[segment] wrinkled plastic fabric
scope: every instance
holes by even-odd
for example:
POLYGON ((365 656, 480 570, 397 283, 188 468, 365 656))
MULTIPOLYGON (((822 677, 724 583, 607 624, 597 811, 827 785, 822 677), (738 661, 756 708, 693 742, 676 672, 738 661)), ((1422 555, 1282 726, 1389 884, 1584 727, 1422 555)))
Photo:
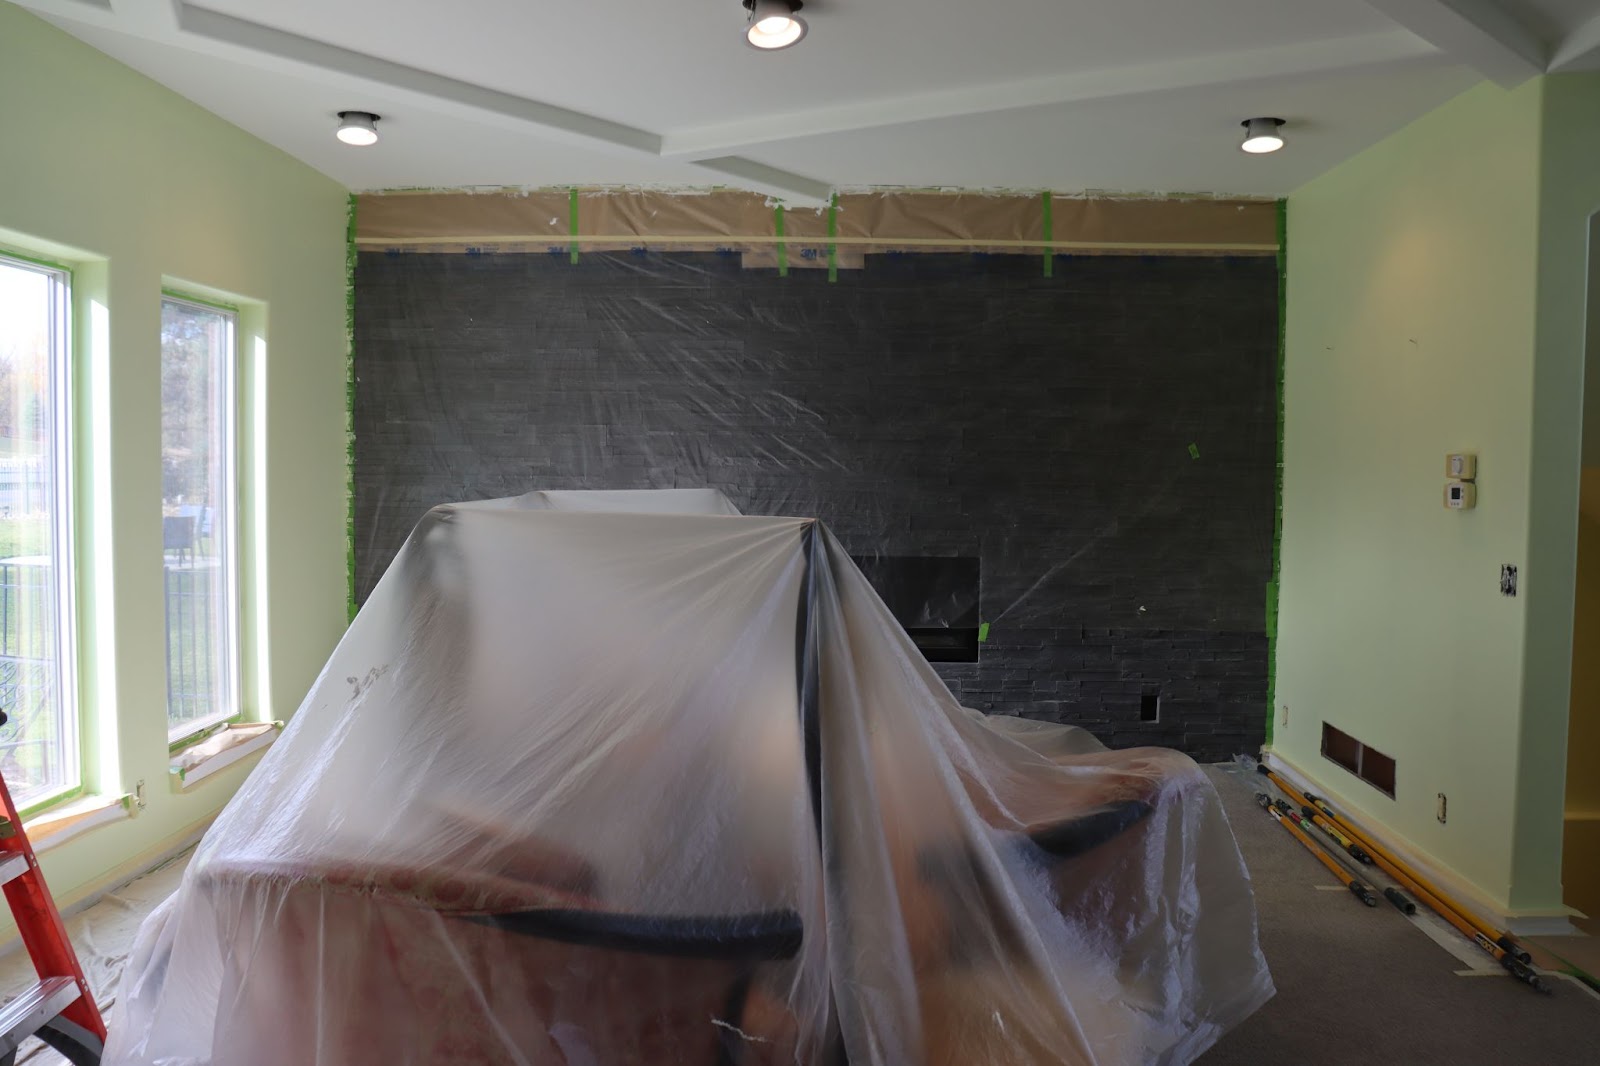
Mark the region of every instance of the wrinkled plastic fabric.
POLYGON ((813 520, 739 516, 717 492, 550 494, 437 508, 421 522, 356 619, 292 722, 208 833, 180 888, 142 928, 110 1023, 109 1066, 422 1066, 426 1064, 936 1066, 1187 1063, 1271 996, 1247 874, 1213 788, 1189 758, 1165 749, 1107 750, 1081 729, 977 714, 958 706, 838 544, 813 520))

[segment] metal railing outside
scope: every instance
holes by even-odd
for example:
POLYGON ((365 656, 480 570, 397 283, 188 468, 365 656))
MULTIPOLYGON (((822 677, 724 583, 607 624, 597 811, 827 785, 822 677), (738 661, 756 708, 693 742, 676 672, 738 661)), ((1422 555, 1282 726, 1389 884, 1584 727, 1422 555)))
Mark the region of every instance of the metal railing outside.
MULTIPOLYGON (((0 560, 0 703, 11 719, 0 731, 0 770, 20 796, 55 785, 49 778, 67 754, 61 750, 71 732, 64 728, 56 701, 54 646, 54 593, 49 560, 43 556, 0 560)), ((201 561, 185 566, 168 559, 163 567, 165 654, 169 729, 213 717, 222 710, 215 641, 217 629, 215 582, 220 581, 220 568, 201 561)))

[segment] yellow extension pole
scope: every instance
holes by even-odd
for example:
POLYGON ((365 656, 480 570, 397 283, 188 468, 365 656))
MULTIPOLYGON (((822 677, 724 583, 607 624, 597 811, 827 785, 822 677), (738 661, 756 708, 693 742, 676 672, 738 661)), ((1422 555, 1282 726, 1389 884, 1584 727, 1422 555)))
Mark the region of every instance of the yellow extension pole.
MULTIPOLYGON (((1331 872, 1338 880, 1368 907, 1377 907, 1377 900, 1371 889, 1343 868, 1289 818, 1271 806, 1270 801, 1262 804, 1271 817, 1287 830, 1331 872)), ((1264 793, 1257 800, 1265 799, 1264 793)))
POLYGON ((1509 953, 1520 961, 1528 961, 1527 953, 1518 947, 1510 934, 1496 930, 1421 875, 1335 811, 1318 797, 1302 794, 1274 771, 1266 770, 1267 777, 1293 799, 1322 813, 1358 842, 1379 864, 1383 869, 1437 912, 1449 920, 1452 914, 1459 920, 1451 922, 1476 941, 1480 934, 1502 953, 1509 953), (1471 930, 1462 927, 1462 921, 1469 925, 1471 930))

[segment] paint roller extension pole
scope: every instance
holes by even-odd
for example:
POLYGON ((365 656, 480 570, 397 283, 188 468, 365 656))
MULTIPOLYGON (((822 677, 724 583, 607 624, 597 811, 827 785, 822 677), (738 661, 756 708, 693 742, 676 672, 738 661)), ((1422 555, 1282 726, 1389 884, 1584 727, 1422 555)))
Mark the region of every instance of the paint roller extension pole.
POLYGON ((1367 907, 1376 907, 1377 899, 1371 888, 1349 873, 1324 851, 1289 818, 1276 808, 1267 793, 1258 793, 1256 797, 1258 803, 1279 824, 1288 831, 1367 907))
POLYGON ((1356 843, 1340 832, 1336 826, 1307 803, 1303 796, 1289 787, 1266 767, 1258 763, 1258 771, 1266 776, 1300 806, 1302 815, 1325 834, 1339 844, 1342 849, 1358 862, 1364 865, 1373 865, 1372 857, 1356 843))
POLYGON ((1303 795, 1278 775, 1261 765, 1260 771, 1292 797, 1304 801, 1313 802, 1371 850, 1376 865, 1413 894, 1423 905, 1427 906, 1492 957, 1516 979, 1543 993, 1549 994, 1550 990, 1531 967, 1524 951, 1520 958, 1516 950, 1508 950, 1468 914, 1464 915, 1430 892, 1428 887, 1414 878, 1385 850, 1338 816, 1317 797, 1303 795))
POLYGON ((1304 806, 1297 812, 1289 802, 1282 800, 1274 800, 1274 804, 1284 813, 1292 818, 1308 835, 1317 836, 1312 827, 1321 829, 1324 834, 1338 844, 1343 852, 1362 865, 1372 865, 1372 859, 1365 851, 1326 824, 1326 820, 1319 815, 1309 806, 1304 806))
POLYGON ((1337 827, 1308 804, 1301 807, 1301 813, 1313 824, 1319 828, 1358 862, 1364 865, 1372 865, 1373 861, 1370 855, 1351 839, 1339 831, 1337 827))
MULTIPOLYGON (((1526 977, 1506 961, 1514 962, 1524 970, 1531 959, 1530 954, 1516 942, 1509 932, 1497 930, 1425 879, 1411 867, 1384 849, 1345 819, 1339 817, 1325 801, 1313 795, 1308 795, 1308 799, 1364 843, 1378 859, 1380 865, 1432 909, 1448 918, 1455 918, 1454 924, 1481 946, 1495 949, 1490 952, 1520 979, 1527 981, 1526 977)), ((1542 989, 1536 977, 1529 983, 1542 989)))
POLYGON ((1482 920, 1471 910, 1461 904, 1424 877, 1406 862, 1387 850, 1368 834, 1340 815, 1323 799, 1314 795, 1306 794, 1308 802, 1360 842, 1372 853, 1382 857, 1405 871, 1412 881, 1424 888, 1426 892, 1466 920, 1477 930, 1519 961, 1528 962, 1531 956, 1517 944, 1509 932, 1498 930, 1482 920))
POLYGON ((1416 904, 1401 892, 1393 887, 1387 887, 1382 890, 1384 895, 1398 910, 1407 915, 1414 915, 1417 910, 1416 904))
MULTIPOLYGON (((1303 807, 1301 812, 1295 812, 1290 804, 1283 800, 1273 800, 1273 805, 1293 820, 1310 835, 1315 836, 1308 827, 1314 823, 1326 831, 1326 826, 1322 824, 1325 820, 1320 818, 1310 806, 1303 807)), ((1404 914, 1409 916, 1416 913, 1416 904, 1396 888, 1384 887, 1381 892, 1387 900, 1404 914)), ((1371 865, 1373 860, 1357 846, 1350 844, 1344 847, 1352 856, 1364 864, 1371 865)), ((1343 844, 1339 835, 1329 832, 1330 837, 1343 844)))
MULTIPOLYGON (((1259 763, 1260 772, 1292 799, 1301 803, 1306 810, 1317 812, 1318 817, 1331 822, 1365 846, 1371 856, 1378 856, 1378 865, 1416 894, 1418 886, 1438 904, 1449 909, 1472 926, 1474 932, 1466 934, 1475 938, 1481 933, 1523 962, 1529 961, 1527 954, 1515 945, 1507 934, 1498 933, 1419 875, 1410 867, 1335 812, 1324 800, 1308 793, 1302 793, 1280 775, 1259 763), (1402 875, 1395 874, 1391 867, 1400 869, 1402 875)), ((1433 910, 1441 909, 1424 899, 1433 910)))

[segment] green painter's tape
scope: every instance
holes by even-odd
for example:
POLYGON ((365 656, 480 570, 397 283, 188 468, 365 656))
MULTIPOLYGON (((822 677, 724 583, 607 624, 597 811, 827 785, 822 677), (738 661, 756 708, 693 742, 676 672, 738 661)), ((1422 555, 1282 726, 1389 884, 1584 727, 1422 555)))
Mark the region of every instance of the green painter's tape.
POLYGON ((828 250, 828 279, 830 283, 837 281, 837 245, 835 241, 837 234, 837 214, 839 198, 836 192, 831 198, 828 212, 827 225, 827 235, 829 239, 828 250))
POLYGON ((1053 196, 1051 192, 1047 191, 1042 194, 1042 222, 1043 238, 1045 245, 1043 256, 1043 276, 1047 278, 1053 277, 1054 242, 1053 225, 1053 196))
POLYGON ((1188 447, 1188 452, 1192 459, 1200 459, 1200 452, 1196 443, 1190 443, 1188 447))
POLYGON ((71 267, 63 263, 23 253, 9 246, 0 245, 0 256, 52 270, 60 271, 68 275, 70 281, 73 272, 71 267))
POLYGON ((1276 721, 1274 696, 1276 669, 1275 658, 1273 654, 1276 641, 1278 592, 1277 581, 1273 580, 1266 583, 1266 597, 1265 622, 1268 644, 1267 671, 1267 690, 1269 694, 1265 733, 1265 744, 1270 745, 1273 740, 1275 720, 1276 721))
POLYGON ((779 204, 774 208, 775 228, 775 234, 778 239, 776 246, 777 264, 778 273, 780 277, 786 277, 788 273, 788 267, 785 237, 785 219, 783 206, 779 204))
POLYGON ((355 456, 354 411, 356 384, 354 352, 355 276, 357 261, 356 227, 357 197, 353 194, 348 198, 347 214, 346 286, 347 294, 346 323, 346 403, 345 418, 347 482, 347 598, 348 619, 353 621, 358 609, 356 598, 355 521, 355 487, 354 472, 355 456))
POLYGON ((67 790, 51 793, 30 805, 19 810, 18 815, 25 823, 34 816, 51 807, 82 796, 86 794, 86 789, 81 785, 67 790))
POLYGON ((163 286, 160 291, 163 297, 237 315, 239 311, 239 306, 207 298, 193 295, 184 291, 163 286))
POLYGON ((576 187, 572 187, 569 191, 569 232, 571 239, 569 245, 570 262, 576 264, 579 260, 579 246, 576 238, 579 232, 579 204, 578 191, 576 187))
POLYGON ((1267 583, 1265 618, 1267 646, 1267 697, 1265 739, 1269 746, 1273 743, 1276 714, 1276 661, 1281 574, 1281 545, 1283 526, 1283 511, 1287 298, 1287 200, 1278 200, 1277 207, 1278 270, 1278 302, 1279 322, 1276 387, 1277 393, 1277 433, 1275 475, 1275 505, 1272 550, 1272 579, 1267 583))
POLYGON ((986 622, 980 624, 978 631, 978 643, 986 643, 988 639, 990 628, 990 623, 986 622))

